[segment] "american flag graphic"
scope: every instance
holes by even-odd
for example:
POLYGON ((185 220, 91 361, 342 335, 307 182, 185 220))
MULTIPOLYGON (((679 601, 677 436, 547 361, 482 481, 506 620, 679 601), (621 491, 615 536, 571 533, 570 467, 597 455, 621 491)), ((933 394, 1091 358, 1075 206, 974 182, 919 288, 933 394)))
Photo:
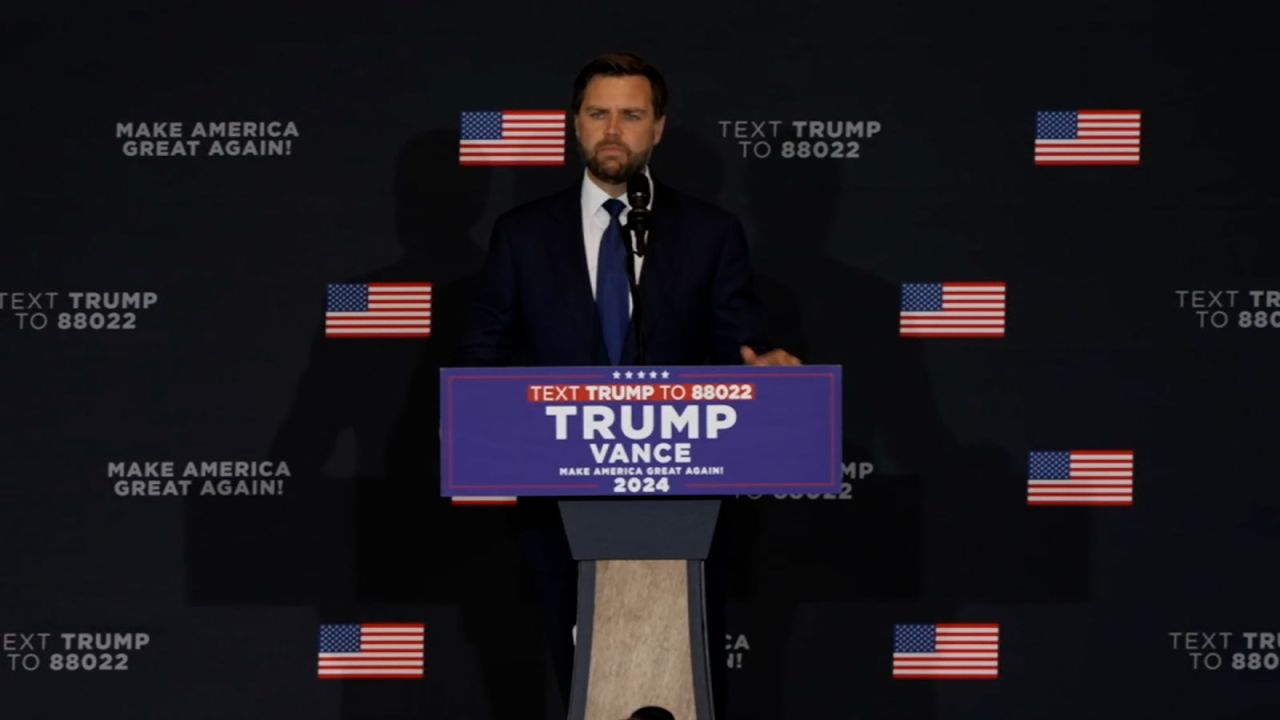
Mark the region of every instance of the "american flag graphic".
POLYGON ((513 506, 517 504, 517 497, 513 496, 455 496, 450 498, 453 506, 513 506))
POLYGON ((566 114, 562 111, 503 111, 462 112, 459 163, 465 166, 477 165, 496 166, 563 165, 565 160, 566 114))
POLYGON ((1069 451, 1032 451, 1029 455, 1028 505, 1080 505, 1131 506, 1133 502, 1133 482, 1134 452, 1130 450, 1073 450, 1069 451))
POLYGON ((318 678, 323 679, 418 679, 423 677, 425 628, 423 623, 395 623, 391 624, 337 624, 320 626, 318 661, 318 678))
POLYGON ((1002 282, 945 282, 941 283, 904 283, 901 290, 900 337, 988 337, 997 338, 1005 336, 1006 284, 1002 282))
POLYGON ((326 338, 423 338, 431 336, 432 297, 432 283, 379 283, 361 284, 344 283, 328 285, 325 325, 326 338))
POLYGON ((1034 161, 1036 165, 1139 165, 1140 154, 1141 110, 1080 110, 1076 111, 1042 111, 1037 113, 1034 161))
POLYGON ((999 624, 895 624, 893 663, 893 678, 898 679, 998 679, 999 624))

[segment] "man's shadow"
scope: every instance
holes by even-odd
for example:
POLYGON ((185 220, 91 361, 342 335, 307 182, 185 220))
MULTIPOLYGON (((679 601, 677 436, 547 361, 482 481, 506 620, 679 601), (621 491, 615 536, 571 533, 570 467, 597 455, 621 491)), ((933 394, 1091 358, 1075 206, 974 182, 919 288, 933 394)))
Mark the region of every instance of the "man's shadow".
MULTIPOLYGON (((536 638, 524 638, 515 575, 514 553, 502 514, 455 508, 439 494, 438 373, 455 353, 466 327, 484 254, 468 237, 485 212, 494 171, 458 166, 456 129, 424 131, 406 143, 397 156, 395 172, 395 220, 402 256, 390 265, 341 281, 353 283, 428 281, 433 284, 432 337, 425 339, 330 339, 318 331, 292 403, 271 444, 270 458, 289 463, 292 477, 285 497, 188 504, 187 591, 191 603, 315 606, 322 622, 409 621, 421 618, 423 604, 461 607, 463 641, 475 646, 490 699, 521 695, 521 712, 535 706, 545 683, 539 672, 510 672, 510 666, 538 656, 536 638)), ((344 688, 343 717, 356 718, 424 704, 423 683, 404 683, 397 692, 388 692, 385 683, 350 683, 344 688)), ((428 659, 433 638, 454 634, 457 629, 428 626, 428 659)), ((321 325, 325 287, 316 287, 316 324, 321 325)))
MULTIPOLYGON (((855 613, 822 625, 823 640, 852 670, 839 680, 862 716, 916 718, 937 716, 933 688, 890 679, 894 623, 999 620, 956 615, 964 604, 1078 601, 1087 595, 1087 516, 1057 513, 1039 514, 1025 505, 1026 466, 1007 451, 991 447, 961 447, 941 418, 919 341, 898 338, 900 284, 835 259, 827 248, 835 241, 856 242, 856 238, 832 238, 833 218, 861 196, 843 189, 840 161, 797 163, 754 161, 746 166, 746 190, 756 230, 757 291, 765 306, 775 341, 811 364, 837 364, 843 366, 843 458, 850 463, 871 462, 877 470, 866 477, 846 478, 852 499, 726 501, 716 546, 730 573, 730 594, 750 605, 751 665, 750 688, 779 684, 787 671, 821 673, 821 658, 786 658, 783 652, 799 629, 794 623, 799 605, 820 602, 852 603, 855 613)), ((782 693, 755 693, 750 710, 733 717, 783 718, 782 693)))

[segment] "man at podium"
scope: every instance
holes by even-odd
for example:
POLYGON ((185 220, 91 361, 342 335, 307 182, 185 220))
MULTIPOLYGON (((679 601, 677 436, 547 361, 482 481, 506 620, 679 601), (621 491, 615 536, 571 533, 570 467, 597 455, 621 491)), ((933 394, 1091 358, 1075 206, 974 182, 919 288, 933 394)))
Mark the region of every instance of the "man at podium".
POLYGON ((751 267, 741 223, 728 212, 659 183, 650 182, 652 227, 646 253, 633 259, 644 328, 631 323, 634 308, 626 268, 626 254, 634 249, 624 233, 632 209, 627 183, 637 176, 650 180, 648 162, 664 131, 669 92, 660 71, 632 53, 616 53, 595 58, 580 71, 574 84, 572 107, 574 130, 586 169, 582 181, 552 196, 528 203, 499 217, 493 231, 481 287, 458 361, 467 366, 546 366, 656 364, 798 364, 798 360, 783 350, 766 351, 760 310, 751 283, 751 267), (641 335, 645 358, 637 358, 637 329, 641 335))
MULTIPOLYGON (((752 271, 742 225, 731 213, 653 180, 648 167, 652 151, 660 143, 667 120, 668 88, 660 71, 633 53, 612 53, 592 59, 575 77, 571 107, 575 134, 586 169, 581 181, 558 193, 515 208, 499 217, 493 230, 480 287, 456 364, 472 367, 749 364, 756 365, 799 365, 794 355, 765 343, 761 308, 752 287, 752 271), (631 222, 636 200, 647 201, 648 229, 643 248, 634 239, 631 222), (640 183, 648 198, 628 193, 640 183)), ((568 697, 572 666, 577 574, 555 502, 521 501, 514 519, 546 613, 552 653, 562 695, 568 697)))

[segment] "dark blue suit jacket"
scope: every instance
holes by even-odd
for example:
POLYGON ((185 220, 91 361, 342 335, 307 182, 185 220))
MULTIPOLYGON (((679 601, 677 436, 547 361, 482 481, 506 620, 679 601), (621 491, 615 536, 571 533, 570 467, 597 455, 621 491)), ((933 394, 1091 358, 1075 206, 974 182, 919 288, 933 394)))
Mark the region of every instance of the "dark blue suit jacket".
MULTIPOLYGON (((501 216, 495 224, 481 286, 457 363, 468 366, 562 366, 609 365, 590 284, 584 246, 579 184, 560 193, 523 205, 501 216)), ((742 226, 731 213, 658 184, 655 190, 649 249, 641 271, 640 287, 647 365, 741 364, 740 345, 765 348, 760 307, 751 285, 752 273, 742 226)), ((635 363, 634 323, 623 354, 623 365, 635 363)))

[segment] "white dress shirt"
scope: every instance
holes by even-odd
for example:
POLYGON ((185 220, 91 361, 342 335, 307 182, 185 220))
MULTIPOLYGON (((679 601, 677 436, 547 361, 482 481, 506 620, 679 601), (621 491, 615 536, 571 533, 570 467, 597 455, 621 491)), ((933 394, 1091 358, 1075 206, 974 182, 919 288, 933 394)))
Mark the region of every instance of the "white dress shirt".
MULTIPOLYGON (((594 183, 584 169, 581 196, 581 201, 584 245, 591 289, 594 299, 596 292, 600 244, 610 221, 609 213, 602 205, 612 197, 594 183)), ((616 198, 626 206, 618 219, 625 226, 630 207, 626 193, 616 198)), ((635 257, 636 281, 640 280, 644 257, 635 257)), ((653 183, 647 167, 644 172, 650 179, 651 191, 650 208, 653 209, 653 183)))

